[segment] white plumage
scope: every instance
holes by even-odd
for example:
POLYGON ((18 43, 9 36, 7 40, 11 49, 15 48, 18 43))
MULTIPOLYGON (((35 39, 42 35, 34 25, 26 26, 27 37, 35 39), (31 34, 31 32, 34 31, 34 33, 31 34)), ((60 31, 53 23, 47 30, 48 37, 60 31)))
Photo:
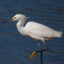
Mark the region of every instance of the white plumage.
POLYGON ((62 37, 62 32, 59 32, 52 29, 42 24, 40 24, 36 22, 30 21, 24 26, 25 23, 27 19, 28 18, 24 15, 20 14, 16 14, 12 19, 14 21, 18 21, 17 26, 18 31, 23 35, 26 36, 30 37, 38 41, 43 41, 43 42, 47 40, 50 40, 50 38, 58 37, 58 38, 62 37))
MULTIPOLYGON (((26 21, 28 17, 27 17, 24 15, 20 14, 16 14, 14 17, 13 16, 11 20, 8 20, 11 21, 18 21, 16 25, 18 30, 22 35, 27 36, 34 39, 38 41, 43 41, 43 43, 47 46, 47 50, 49 50, 49 49, 46 43, 45 42, 45 41, 53 39, 55 37, 61 38, 62 36, 62 32, 59 32, 52 29, 51 28, 44 25, 36 22, 30 21, 29 22, 25 24, 26 21)), ((41 53, 42 56, 42 52, 43 50, 41 48, 39 42, 38 45, 40 49, 39 53, 40 51, 41 53)), ((31 56, 31 60, 33 57, 38 51, 34 52, 33 52, 31 56)), ((7 21, 4 21, 6 22, 2 22, 4 23, 9 22, 7 21)))

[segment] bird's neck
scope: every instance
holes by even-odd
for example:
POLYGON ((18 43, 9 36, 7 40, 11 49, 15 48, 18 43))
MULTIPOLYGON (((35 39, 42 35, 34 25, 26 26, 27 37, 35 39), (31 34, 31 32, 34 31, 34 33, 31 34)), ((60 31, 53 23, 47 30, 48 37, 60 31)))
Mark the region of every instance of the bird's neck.
POLYGON ((17 28, 20 33, 23 29, 24 27, 24 25, 26 21, 27 20, 23 19, 25 20, 21 19, 19 20, 18 20, 17 24, 17 28))
POLYGON ((24 25, 26 21, 25 19, 19 19, 17 25, 23 27, 24 27, 24 25))

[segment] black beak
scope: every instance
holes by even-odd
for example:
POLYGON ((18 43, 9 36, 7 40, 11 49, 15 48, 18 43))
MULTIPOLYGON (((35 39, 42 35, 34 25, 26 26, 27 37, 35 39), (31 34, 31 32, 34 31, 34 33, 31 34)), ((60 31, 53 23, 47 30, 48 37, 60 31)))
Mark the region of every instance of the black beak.
POLYGON ((11 21, 12 21, 12 19, 8 20, 5 21, 1 23, 3 24, 11 21))

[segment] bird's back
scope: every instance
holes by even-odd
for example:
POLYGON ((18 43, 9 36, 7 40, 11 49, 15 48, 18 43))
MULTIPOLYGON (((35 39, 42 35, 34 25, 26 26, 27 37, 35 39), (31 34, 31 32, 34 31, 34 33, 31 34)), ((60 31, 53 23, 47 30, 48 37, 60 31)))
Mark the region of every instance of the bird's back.
POLYGON ((62 33, 54 30, 44 25, 40 24, 39 23, 30 21, 31 22, 28 22, 25 26, 26 31, 27 31, 32 34, 41 38, 44 37, 42 38, 47 37, 61 37, 62 35, 62 33))

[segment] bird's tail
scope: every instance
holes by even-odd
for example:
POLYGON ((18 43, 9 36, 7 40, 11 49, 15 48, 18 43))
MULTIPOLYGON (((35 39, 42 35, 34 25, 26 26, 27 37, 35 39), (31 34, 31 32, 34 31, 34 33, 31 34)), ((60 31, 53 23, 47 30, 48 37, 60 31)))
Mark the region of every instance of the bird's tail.
POLYGON ((62 33, 64 32, 56 32, 56 37, 61 38, 62 37, 62 33))

